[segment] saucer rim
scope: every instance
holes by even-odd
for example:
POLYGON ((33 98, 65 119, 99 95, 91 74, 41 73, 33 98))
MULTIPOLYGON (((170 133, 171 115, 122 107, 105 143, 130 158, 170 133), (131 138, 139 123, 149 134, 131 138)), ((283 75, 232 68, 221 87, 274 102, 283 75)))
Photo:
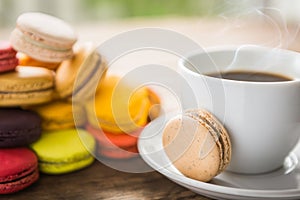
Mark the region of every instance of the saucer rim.
MULTIPOLYGON (((151 140, 151 138, 145 137, 156 124, 162 124, 158 118, 147 125, 142 132, 138 140, 138 149, 141 156, 143 160, 155 170, 177 184, 182 185, 182 186, 191 190, 190 187, 197 189, 197 192, 193 190, 195 192, 202 195, 207 196, 207 193, 201 192, 203 191, 217 193, 221 195, 214 195, 215 197, 219 197, 223 194, 228 195, 239 197, 244 197, 267 198, 289 198, 300 197, 300 188, 296 189, 271 190, 260 190, 254 189, 238 188, 227 186, 219 185, 208 182, 203 182, 192 179, 185 176, 170 169, 169 170, 170 166, 173 166, 171 162, 169 166, 158 166, 160 165, 151 159, 151 153, 147 152, 146 148, 144 148, 145 142, 151 140)), ((164 152, 162 156, 167 158, 164 152)), ((299 156, 296 152, 291 152, 295 154, 299 156)), ((161 136, 162 131, 158 132, 161 136)), ((154 146, 159 144, 152 143, 154 146)), ((298 166, 300 165, 298 162, 298 166)))

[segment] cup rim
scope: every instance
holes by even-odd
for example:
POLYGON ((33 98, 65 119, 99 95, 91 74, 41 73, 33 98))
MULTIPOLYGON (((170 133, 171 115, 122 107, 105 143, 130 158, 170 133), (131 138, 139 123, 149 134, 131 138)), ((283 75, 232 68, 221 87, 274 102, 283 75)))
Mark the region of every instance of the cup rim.
MULTIPOLYGON (((226 79, 222 79, 210 76, 200 73, 195 72, 189 69, 185 65, 189 58, 206 53, 207 54, 213 53, 216 52, 229 52, 234 51, 241 47, 241 46, 225 45, 223 46, 217 46, 205 48, 193 51, 188 53, 182 57, 178 60, 178 66, 187 73, 196 76, 204 77, 208 79, 217 80, 230 83, 236 83, 254 85, 287 85, 291 84, 300 83, 300 78, 293 79, 288 81, 263 82, 255 81, 245 81, 226 79)), ((300 53, 290 50, 278 48, 274 48, 256 45, 241 45, 244 46, 249 50, 256 49, 263 51, 277 50, 281 53, 290 54, 297 56, 300 58, 300 53)))

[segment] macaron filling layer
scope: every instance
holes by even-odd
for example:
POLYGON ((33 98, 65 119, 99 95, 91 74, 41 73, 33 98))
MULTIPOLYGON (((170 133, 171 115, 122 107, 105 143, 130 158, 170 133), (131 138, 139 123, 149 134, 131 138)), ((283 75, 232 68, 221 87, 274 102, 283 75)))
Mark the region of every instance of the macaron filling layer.
POLYGON ((56 43, 55 45, 57 46, 54 46, 49 43, 47 43, 45 39, 39 37, 33 33, 24 31, 19 28, 18 29, 14 31, 18 31, 22 32, 19 34, 24 34, 20 37, 24 37, 22 38, 29 43, 39 47, 54 51, 67 52, 72 50, 72 46, 67 48, 65 47, 59 47, 56 43))
POLYGON ((13 92, 13 93, 20 92, 31 92, 47 90, 53 89, 54 85, 54 75, 52 71, 50 70, 38 67, 32 67, 18 66, 14 72, 11 72, 4 74, 1 75, 0 84, 0 92, 4 93, 8 93, 13 92))
POLYGON ((39 160, 39 164, 41 172, 47 173, 50 174, 59 174, 68 173, 77 170, 79 170, 88 166, 94 161, 94 157, 90 155, 86 155, 86 156, 81 158, 81 159, 61 161, 43 161, 39 160))
POLYGON ((31 185, 38 180, 39 176, 39 172, 38 169, 35 169, 34 171, 26 176, 22 177, 19 178, 9 182, 6 182, 0 183, 0 194, 8 194, 20 191, 31 185))
MULTIPOLYGON (((12 32, 10 39, 11 42, 14 48, 20 52, 24 53, 33 58, 37 60, 43 61, 46 62, 52 62, 56 63, 64 61, 63 60, 71 58, 73 55, 73 51, 72 49, 68 49, 68 50, 63 48, 63 51, 59 50, 53 50, 53 47, 51 46, 46 45, 45 47, 41 47, 44 46, 38 42, 33 40, 28 37, 25 36, 20 30, 16 29, 12 32)), ((58 49, 60 49, 59 46, 58 49)))
POLYGON ((22 93, 26 94, 27 93, 38 92, 53 91, 53 88, 55 87, 52 86, 48 88, 38 89, 34 89, 30 90, 22 91, 22 89, 16 89, 19 88, 25 88, 22 86, 18 87, 16 87, 11 91, 0 91, 0 94, 18 94, 18 93, 22 94, 22 93))
POLYGON ((9 182, 14 182, 23 178, 31 175, 36 171, 37 171, 38 166, 39 165, 35 164, 31 166, 30 166, 26 169, 25 169, 22 171, 16 174, 14 174, 4 177, 0 177, 0 184, 11 183, 9 182))
POLYGON ((200 112, 189 111, 185 114, 190 117, 194 119, 199 122, 202 126, 206 127, 209 132, 214 139, 219 148, 221 162, 220 163, 219 170, 220 172, 224 170, 224 169, 227 165, 230 159, 231 152, 228 144, 229 141, 223 141, 227 138, 221 136, 225 133, 224 129, 219 125, 221 124, 216 123, 212 116, 208 113, 204 111, 200 112))
POLYGON ((3 106, 14 106, 31 105, 48 102, 49 101, 52 99, 53 91, 53 89, 48 89, 46 90, 42 90, 23 92, 0 92, 0 105, 3 106))
MULTIPOLYGON (((87 59, 83 65, 88 66, 93 66, 89 73, 89 74, 86 75, 85 79, 80 82, 79 83, 77 87, 74 87, 73 91, 68 97, 74 96, 78 94, 94 77, 95 79, 95 75, 99 69, 102 69, 98 66, 100 66, 102 62, 102 58, 101 57, 98 53, 94 52, 91 56, 87 58, 87 59)), ((96 86, 97 86, 97 84, 93 85, 96 86)), ((83 68, 82 70, 84 70, 83 68)))
POLYGON ((71 118, 73 119, 58 120, 52 119, 44 119, 42 123, 42 125, 44 128, 44 130, 52 130, 52 128, 55 129, 64 128, 68 128, 75 127, 75 125, 80 126, 84 124, 85 123, 85 119, 84 118, 76 119, 76 123, 75 124, 75 119, 71 118))
POLYGON ((28 178, 26 177, 30 177, 37 173, 38 173, 38 169, 37 166, 31 169, 28 169, 22 172, 21 172, 18 174, 8 178, 6 181, 0 181, 0 188, 1 186, 1 185, 6 184, 18 182, 22 180, 28 178))
MULTIPOLYGON (((22 142, 22 140, 24 140, 24 136, 26 136, 26 138, 31 138, 33 142, 34 141, 37 140, 40 136, 41 135, 37 135, 36 132, 37 130, 41 130, 41 127, 39 126, 34 126, 36 127, 29 128, 17 129, 9 131, 4 131, 0 130, 0 144, 3 142, 8 144, 8 141, 18 141, 22 142), (20 137, 21 134, 23 137, 20 137)), ((0 180, 1 182, 1 178, 0 176, 0 180)), ((18 144, 13 144, 16 145, 18 144)))
POLYGON ((68 165, 74 163, 78 163, 78 162, 90 160, 92 158, 93 160, 93 156, 89 154, 88 155, 82 156, 79 157, 79 156, 72 158, 67 159, 67 158, 64 160, 60 160, 54 161, 56 160, 51 161, 39 160, 39 164, 44 165, 50 165, 59 166, 68 165))

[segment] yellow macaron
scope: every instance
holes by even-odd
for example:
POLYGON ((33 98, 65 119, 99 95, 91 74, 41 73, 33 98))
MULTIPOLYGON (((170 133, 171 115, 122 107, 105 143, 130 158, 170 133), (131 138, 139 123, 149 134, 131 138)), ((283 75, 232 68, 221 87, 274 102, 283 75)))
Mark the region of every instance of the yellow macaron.
POLYGON ((39 114, 42 119, 42 129, 45 130, 55 130, 66 129, 76 127, 80 127, 85 124, 86 120, 86 117, 84 107, 81 105, 67 101, 59 100, 57 100, 52 102, 35 106, 28 107, 27 109, 34 111, 39 114))
POLYGON ((6 106, 10 107, 17 106, 33 105, 48 102, 53 99, 54 83, 54 73, 50 70, 44 68, 36 67, 22 66, 18 66, 15 71, 4 73, 0 75, 0 106, 6 106))
POLYGON ((86 106, 87 110, 88 121, 95 127, 100 127, 104 130, 113 133, 128 133, 137 130, 137 129, 146 125, 149 111, 151 104, 149 100, 148 95, 147 89, 143 87, 136 90, 129 84, 123 82, 119 84, 120 78, 116 76, 106 76, 101 82, 98 89, 94 100, 90 101, 86 106))

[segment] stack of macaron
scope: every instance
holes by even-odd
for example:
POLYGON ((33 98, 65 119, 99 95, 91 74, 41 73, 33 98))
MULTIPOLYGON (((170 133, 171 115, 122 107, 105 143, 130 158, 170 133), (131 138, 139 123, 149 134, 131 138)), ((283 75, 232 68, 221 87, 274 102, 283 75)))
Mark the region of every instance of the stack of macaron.
POLYGON ((40 137, 42 132, 41 125, 41 119, 39 115, 31 111, 27 111, 20 108, 19 105, 22 105, 28 102, 32 102, 33 104, 47 100, 47 96, 48 92, 46 88, 52 87, 53 81, 52 73, 49 74, 42 69, 23 68, 18 67, 19 61, 17 57, 17 52, 8 41, 1 41, 0 44, 0 164, 0 194, 7 194, 16 192, 28 187, 37 181, 39 177, 38 162, 36 154, 28 148, 29 145, 37 141, 40 137), (46 79, 41 87, 46 89, 41 93, 45 94, 43 98, 33 90, 41 83, 42 78, 46 79), (26 96, 29 98, 27 99, 21 100, 26 96), (32 73, 27 72, 32 71, 32 73))
POLYGON ((85 122, 85 116, 83 108, 80 105, 74 104, 64 100, 57 100, 49 103, 32 106, 26 108, 37 113, 42 119, 41 128, 42 126, 42 134, 40 139, 32 144, 30 146, 38 156, 40 171, 47 174, 62 174, 76 171, 87 167, 93 163, 94 159, 92 155, 96 146, 95 139, 90 134, 80 127, 76 128, 76 124, 73 115, 74 112, 81 117, 77 123, 83 125, 85 122))
POLYGON ((40 172, 51 174, 69 173, 89 166, 94 160, 92 154, 96 146, 94 137, 83 129, 86 119, 82 100, 89 98, 92 93, 88 88, 91 83, 97 81, 106 70, 106 65, 91 43, 77 44, 77 35, 70 25, 60 19, 46 14, 35 12, 21 14, 17 20, 15 29, 11 32, 10 41, 0 42, 0 164, 0 194, 6 194, 16 192, 29 186, 38 180, 40 172), (80 99, 77 103, 73 103, 73 97, 80 99), (75 121, 74 113, 78 116, 75 121))
POLYGON ((41 134, 41 118, 35 113, 30 111, 26 111, 19 108, 0 108, 0 178, 0 194, 6 194, 16 192, 25 188, 37 181, 39 177, 38 164, 38 159, 34 152, 29 149, 28 145, 38 140, 41 134))
POLYGON ((96 146, 95 139, 87 132, 82 128, 86 121, 84 108, 82 105, 91 95, 89 89, 89 85, 93 81, 97 80, 106 71, 106 67, 105 63, 99 54, 95 50, 95 46, 91 43, 77 43, 77 35, 71 26, 62 20, 46 14, 40 13, 24 13, 17 20, 17 25, 11 35, 10 41, 12 45, 19 53, 20 65, 24 68, 30 67, 36 69, 41 69, 51 71, 53 78, 52 92, 49 100, 42 102, 23 105, 22 108, 32 111, 38 114, 42 120, 41 124, 42 130, 41 138, 29 146, 38 156, 40 172, 50 174, 60 174, 72 172, 89 166, 94 160, 92 155, 96 146), (75 98, 82 100, 74 103, 75 98))
POLYGON ((108 76, 105 76, 98 88, 94 99, 86 105, 86 109, 88 118, 88 123, 85 128, 97 139, 98 146, 97 151, 98 156, 115 159, 123 159, 135 157, 138 155, 137 143, 138 137, 143 128, 149 121, 149 119, 157 117, 159 113, 159 108, 155 105, 160 104, 159 98, 153 91, 146 87, 142 87, 136 90, 130 83, 122 81, 120 77, 112 75, 108 76), (155 109, 150 109, 156 107, 155 109))
POLYGON ((137 140, 142 128, 150 121, 159 115, 160 109, 160 100, 154 91, 145 87, 139 89, 132 93, 133 88, 130 84, 121 82, 120 77, 112 76, 107 76, 107 64, 91 42, 79 43, 75 32, 71 26, 62 20, 46 14, 35 12, 21 14, 17 20, 15 29, 11 32, 10 41, 0 42, 0 181, 0 194, 12 193, 24 189, 38 180, 40 172, 48 174, 60 174, 73 172, 85 168, 93 163, 95 153, 104 157, 121 159, 134 157, 138 155, 137 140))

